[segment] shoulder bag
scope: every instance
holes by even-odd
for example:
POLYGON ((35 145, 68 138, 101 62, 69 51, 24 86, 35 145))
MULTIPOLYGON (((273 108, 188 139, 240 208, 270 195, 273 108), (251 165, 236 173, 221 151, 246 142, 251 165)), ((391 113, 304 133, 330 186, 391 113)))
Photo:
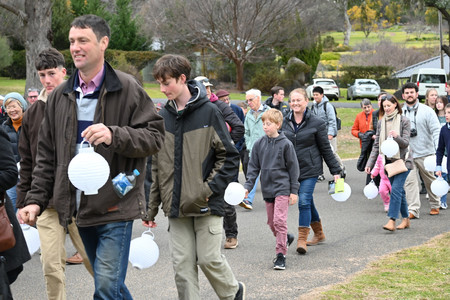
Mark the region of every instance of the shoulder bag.
POLYGON ((386 165, 385 164, 385 169, 388 175, 388 177, 392 177, 396 175, 407 171, 408 170, 406 166, 405 161, 402 159, 398 159, 386 165))
POLYGON ((0 252, 2 252, 10 249, 14 247, 16 242, 13 230, 13 226, 10 221, 7 214, 5 206, 5 197, 4 192, 0 193, 0 252))

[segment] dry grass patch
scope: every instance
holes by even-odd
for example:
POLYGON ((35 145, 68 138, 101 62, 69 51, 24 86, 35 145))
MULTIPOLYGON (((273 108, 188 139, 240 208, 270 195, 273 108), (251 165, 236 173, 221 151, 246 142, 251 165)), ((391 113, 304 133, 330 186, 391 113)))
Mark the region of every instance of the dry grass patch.
POLYGON ((419 246, 402 250, 386 256, 371 264, 363 271, 357 274, 343 283, 322 289, 302 296, 298 299, 450 299, 450 286, 449 282, 450 278, 450 232, 431 239, 429 242, 419 246))

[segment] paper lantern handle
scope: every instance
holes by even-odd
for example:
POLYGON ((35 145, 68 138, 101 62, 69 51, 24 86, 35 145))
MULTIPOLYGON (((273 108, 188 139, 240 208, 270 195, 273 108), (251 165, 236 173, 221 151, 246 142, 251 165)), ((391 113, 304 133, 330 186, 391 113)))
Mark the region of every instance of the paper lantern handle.
POLYGON ((92 146, 90 142, 85 139, 83 139, 81 143, 80 144, 79 150, 80 148, 80 151, 83 147, 83 143, 86 143, 84 142, 88 143, 88 147, 92 148, 92 146))
POLYGON ((151 230, 150 227, 149 229, 143 232, 141 236, 142 237, 144 237, 145 234, 151 235, 150 236, 153 240, 154 238, 154 234, 151 230))

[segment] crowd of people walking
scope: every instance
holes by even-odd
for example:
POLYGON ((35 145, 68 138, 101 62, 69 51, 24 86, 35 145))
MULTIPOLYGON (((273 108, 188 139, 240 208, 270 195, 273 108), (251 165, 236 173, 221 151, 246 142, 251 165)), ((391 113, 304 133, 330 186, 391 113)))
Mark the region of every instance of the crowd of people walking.
MULTIPOLYGON (((224 192, 229 182, 238 182, 241 163, 245 179, 245 197, 239 205, 249 211, 253 210, 257 185, 260 183, 267 214, 267 223, 275 239, 273 270, 285 270, 288 247, 297 237, 296 254, 305 255, 309 247, 325 242, 325 229, 314 201, 316 183, 324 179, 323 160, 336 182, 349 172, 338 154, 337 138, 340 127, 335 110, 320 87, 314 87, 312 104, 304 89, 298 88, 290 91, 286 105, 284 87, 274 86, 269 97, 264 103, 260 89, 251 89, 246 92, 246 101, 236 105, 230 102, 229 92, 223 89, 213 92, 214 85, 203 75, 190 80, 191 68, 188 59, 179 55, 164 55, 154 64, 153 75, 168 100, 165 105, 155 105, 133 77, 111 67, 103 58, 111 37, 108 24, 100 17, 87 15, 78 17, 72 22, 69 34, 70 50, 76 69, 67 80, 64 57, 52 47, 41 52, 35 65, 44 89, 28 89, 27 100, 15 91, 2 98, 0 199, 14 228, 15 246, 1 251, 0 298, 12 299, 9 285, 13 283, 30 257, 18 223, 25 223, 37 227, 40 235, 42 265, 48 299, 65 299, 65 265, 72 260, 83 263, 95 282, 94 299, 133 299, 125 283, 133 221, 140 218, 145 227, 156 227, 155 217, 161 209, 168 218, 172 260, 179 299, 199 299, 198 267, 202 270, 220 299, 245 299, 246 283, 238 281, 221 250, 238 248, 238 220, 235 206, 224 201, 224 192), (86 140, 109 164, 111 178, 119 173, 137 170, 147 176, 138 176, 135 188, 123 197, 117 195, 109 182, 94 195, 88 195, 72 186, 67 175, 69 162, 78 152, 86 140), (289 205, 298 206, 298 237, 286 230, 289 205), (65 241, 68 232, 77 251, 75 258, 66 258, 65 241), (222 229, 226 232, 223 245, 222 229)), ((391 232, 412 227, 411 219, 420 219, 419 178, 423 181, 431 208, 430 215, 436 216, 447 207, 446 195, 439 197, 432 192, 431 184, 437 176, 447 177, 442 168, 443 157, 450 151, 450 108, 447 97, 439 97, 436 90, 428 90, 425 105, 419 102, 417 85, 409 82, 402 87, 403 106, 395 96, 383 92, 378 98, 378 110, 374 110, 370 100, 361 101, 362 112, 357 115, 351 133, 360 140, 361 155, 358 161, 358 170, 367 174, 366 183, 374 181, 378 187, 388 219, 382 228, 391 232), (391 156, 384 155, 381 145, 389 138, 397 143, 398 151, 391 156), (425 158, 436 155, 436 174, 424 168, 425 158)))

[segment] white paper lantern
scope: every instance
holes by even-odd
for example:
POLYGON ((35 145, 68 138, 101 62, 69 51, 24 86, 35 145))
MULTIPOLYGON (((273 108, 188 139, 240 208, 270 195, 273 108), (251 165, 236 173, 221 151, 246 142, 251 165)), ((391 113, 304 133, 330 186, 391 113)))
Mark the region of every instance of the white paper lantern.
POLYGON ((431 183, 431 190, 436 196, 441 197, 444 195, 445 195, 448 193, 449 187, 448 183, 440 176, 438 178, 431 183))
POLYGON ((153 266, 157 261, 159 257, 159 248, 154 239, 154 235, 150 228, 148 230, 142 233, 141 237, 133 239, 130 244, 129 260, 133 267, 141 270, 153 266))
POLYGON ((378 194, 379 193, 378 189, 375 184, 373 180, 370 183, 365 186, 363 191, 365 196, 369 199, 371 199, 375 198, 378 194))
POLYGON ((426 170, 431 172, 435 172, 436 166, 436 156, 434 155, 433 155, 426 157, 424 160, 424 166, 426 170))
POLYGON ((30 255, 32 255, 37 251, 39 250, 40 246, 40 242, 38 230, 35 228, 26 224, 20 224, 30 255))
POLYGON ((98 190, 107 182, 110 171, 107 161, 99 154, 95 152, 93 147, 89 144, 88 148, 82 148, 83 141, 80 146, 79 152, 71 161, 68 167, 68 175, 71 182, 76 188, 84 192, 85 195, 94 195, 98 194, 98 190))
POLYGON ((351 188, 345 181, 344 183, 344 191, 340 193, 337 193, 331 194, 331 196, 335 201, 342 202, 347 201, 351 194, 351 188))
POLYGON ((399 146, 397 142, 390 136, 386 140, 382 142, 381 147, 381 152, 388 157, 393 157, 399 150, 399 146))
POLYGON ((245 196, 245 188, 240 184, 236 182, 230 182, 225 191, 224 198, 224 199, 228 204, 232 205, 236 205, 242 202, 245 196))

